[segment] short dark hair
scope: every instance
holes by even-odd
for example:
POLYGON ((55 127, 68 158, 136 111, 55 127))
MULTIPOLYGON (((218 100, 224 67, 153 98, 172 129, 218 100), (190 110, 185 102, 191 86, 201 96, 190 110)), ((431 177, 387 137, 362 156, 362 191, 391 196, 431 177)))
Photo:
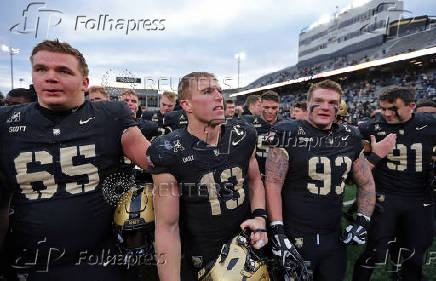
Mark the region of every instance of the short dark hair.
POLYGON ((186 100, 191 98, 191 94, 189 90, 191 83, 195 80, 197 80, 197 84, 198 86, 198 81, 202 78, 212 78, 216 80, 216 78, 214 74, 207 72, 191 72, 183 77, 180 81, 178 85, 178 94, 179 100, 186 100))
POLYGON ((391 86, 382 92, 379 96, 379 101, 386 101, 390 103, 394 103, 396 101, 395 100, 399 99, 403 100, 405 105, 409 105, 411 103, 415 101, 415 97, 416 93, 415 89, 409 87, 391 86))
POLYGON ((229 99, 227 101, 226 99, 223 105, 224 105, 224 110, 226 110, 228 105, 231 104, 235 105, 235 102, 233 100, 229 99))
POLYGON ((247 106, 251 105, 256 104, 257 101, 260 100, 260 96, 258 95, 249 95, 246 100, 245 105, 247 106))
POLYGON ((261 95, 261 101, 267 100, 271 100, 276 102, 279 103, 280 103, 280 98, 277 92, 270 90, 267 91, 261 95))
POLYGON ((299 108, 304 112, 308 111, 307 110, 307 103, 305 102, 296 102, 293 106, 293 108, 299 108))
POLYGON ((34 92, 32 90, 23 88, 18 88, 10 90, 7 96, 11 97, 15 97, 17 98, 21 97, 26 99, 32 102, 36 101, 36 96, 34 92))
POLYGON ((310 87, 308 93, 308 101, 311 100, 313 93, 316 89, 329 89, 334 91, 338 93, 341 100, 341 97, 343 93, 341 86, 337 83, 329 79, 327 79, 317 83, 313 83, 310 87))
POLYGON ((79 69, 81 73, 84 77, 88 77, 89 73, 88 66, 84 57, 82 53, 78 50, 74 48, 69 44, 65 42, 61 43, 58 39, 54 40, 46 40, 36 45, 33 49, 30 58, 31 63, 33 63, 33 56, 40 51, 47 51, 51 52, 68 54, 72 55, 78 59, 79 65, 79 69))

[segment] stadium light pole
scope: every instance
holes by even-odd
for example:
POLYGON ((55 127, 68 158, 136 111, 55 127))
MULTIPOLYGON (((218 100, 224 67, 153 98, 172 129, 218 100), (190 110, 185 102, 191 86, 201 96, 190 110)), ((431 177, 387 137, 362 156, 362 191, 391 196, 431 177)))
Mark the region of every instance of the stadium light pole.
POLYGON ((16 54, 17 54, 21 51, 18 49, 16 49, 3 44, 2 47, 2 51, 6 52, 10 54, 10 58, 11 76, 11 90, 14 89, 13 78, 13 55, 16 54))
POLYGON ((238 88, 239 90, 240 84, 240 61, 244 59, 245 59, 245 54, 244 52, 240 52, 234 55, 235 59, 237 59, 237 71, 238 69, 237 82, 238 88))

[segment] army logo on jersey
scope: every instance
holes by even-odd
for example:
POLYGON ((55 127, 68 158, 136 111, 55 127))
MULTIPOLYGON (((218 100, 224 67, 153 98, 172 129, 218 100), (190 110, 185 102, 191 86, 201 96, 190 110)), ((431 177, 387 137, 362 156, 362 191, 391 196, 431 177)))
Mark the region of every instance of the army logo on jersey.
POLYGON ((305 135, 306 134, 303 128, 301 127, 298 128, 298 133, 296 134, 301 135, 305 135))
POLYGON ((185 150, 185 148, 181 145, 180 140, 175 140, 174 142, 173 151, 176 152, 185 150))
POLYGON ((20 120, 20 118, 21 112, 14 112, 7 120, 6 122, 9 123, 15 122, 19 122, 20 120))
POLYGON ((300 249, 301 248, 303 247, 303 238, 295 238, 295 247, 300 249))
POLYGON ((257 127, 261 127, 261 125, 257 117, 255 117, 255 120, 254 118, 253 123, 254 127, 259 128, 257 127))
POLYGON ((375 130, 379 131, 380 129, 381 131, 381 128, 379 124, 376 124, 375 126, 375 130))

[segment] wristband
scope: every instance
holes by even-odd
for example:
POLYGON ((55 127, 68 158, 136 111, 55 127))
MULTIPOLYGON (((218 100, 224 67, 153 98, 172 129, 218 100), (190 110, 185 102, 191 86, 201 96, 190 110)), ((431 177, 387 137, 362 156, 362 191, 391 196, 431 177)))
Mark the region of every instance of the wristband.
POLYGON ((283 222, 278 220, 274 221, 273 220, 270 224, 271 227, 278 225, 282 225, 283 227, 283 222))
POLYGON ((367 158, 368 161, 375 166, 377 165, 377 164, 382 158, 379 157, 376 153, 372 152, 371 152, 367 158))
POLYGON ((267 213, 265 209, 255 209, 252 213, 252 218, 259 217, 263 218, 265 220, 265 224, 267 221, 267 213))

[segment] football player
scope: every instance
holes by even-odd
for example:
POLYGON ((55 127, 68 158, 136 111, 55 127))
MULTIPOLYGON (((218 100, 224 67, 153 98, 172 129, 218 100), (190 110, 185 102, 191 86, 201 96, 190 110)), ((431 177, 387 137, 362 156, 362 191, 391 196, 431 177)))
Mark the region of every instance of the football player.
POLYGON ((269 90, 261 95, 261 102, 262 110, 261 115, 248 115, 242 116, 245 120, 254 126, 257 132, 257 138, 256 157, 261 175, 265 175, 265 163, 269 147, 269 144, 267 140, 267 136, 272 126, 279 121, 278 113, 280 106, 280 98, 278 94, 271 90, 269 90))
POLYGON ((222 245, 226 243, 242 229, 248 228, 252 230, 251 243, 256 248, 260 248, 267 243, 267 236, 265 232, 266 218, 264 190, 255 156, 256 134, 254 128, 242 121, 236 120, 224 122, 223 100, 220 87, 214 75, 206 72, 193 72, 182 78, 179 84, 178 91, 180 102, 188 117, 188 127, 158 138, 153 143, 148 153, 154 166, 152 170, 154 184, 156 224, 156 252, 158 256, 164 255, 165 262, 158 265, 160 280, 197 280, 197 272, 218 257, 222 245), (181 245, 183 246, 182 275, 181 279, 181 245))
POLYGON ((393 150, 385 157, 379 155, 375 150, 367 158, 374 167, 374 176, 377 188, 377 201, 383 208, 383 212, 375 212, 372 220, 367 247, 356 263, 354 269, 353 280, 369 280, 375 265, 381 263, 383 264, 388 253, 400 259, 395 260, 394 270, 398 270, 402 280, 421 280, 423 257, 426 250, 432 245, 433 237, 433 203, 431 183, 432 177, 432 151, 436 143, 436 117, 430 113, 413 113, 415 94, 415 89, 394 86, 384 91, 379 97, 379 103, 381 110, 381 114, 377 114, 375 118, 359 126, 363 138, 371 141, 371 145, 385 136, 396 136, 396 143, 393 150), (395 249, 402 249, 400 253, 390 252, 390 247, 395 244, 395 249))
POLYGON ((11 204, 15 211, 11 234, 7 242, 11 267, 25 279, 34 280, 127 280, 133 277, 121 267, 116 266, 114 262, 107 264, 108 259, 115 254, 111 230, 113 210, 104 200, 100 190, 100 182, 118 168, 120 158, 123 153, 143 169, 147 168, 146 150, 150 144, 141 133, 125 103, 105 101, 96 103, 85 101, 84 93, 88 86, 88 67, 82 54, 68 44, 48 40, 38 44, 33 50, 30 58, 32 67, 32 80, 38 96, 38 102, 13 107, 1 108, 0 115, 0 134, 2 140, 0 166, 14 190, 13 198, 11 204))
POLYGON ((134 90, 129 89, 123 92, 119 98, 119 100, 123 101, 127 104, 131 111, 133 116, 136 120, 140 129, 142 134, 149 140, 153 139, 160 134, 157 123, 152 121, 141 118, 137 118, 140 104, 139 98, 137 94, 134 90))
POLYGON ((93 102, 95 101, 99 101, 110 100, 110 98, 109 94, 104 87, 100 86, 90 86, 88 90, 88 94, 89 100, 93 102))
POLYGON ((224 102, 225 114, 226 119, 230 119, 234 117, 235 115, 235 102, 232 100, 227 100, 224 102))
POLYGON ((288 257, 301 267, 302 259, 310 262, 314 280, 343 280, 346 267, 346 252, 344 244, 365 243, 365 235, 375 203, 375 187, 369 166, 362 153, 363 146, 358 130, 353 127, 336 123, 336 116, 341 100, 342 91, 340 85, 330 80, 326 80, 312 85, 308 92, 308 115, 305 120, 287 121, 280 122, 274 126, 270 137, 272 141, 266 162, 266 188, 268 212, 271 222, 271 242, 273 254, 279 257, 283 267, 287 267, 288 257), (343 196, 346 178, 349 171, 353 173, 354 180, 358 187, 357 198, 359 208, 355 224, 347 227, 343 234, 340 234, 343 196))
POLYGON ((24 104, 36 101, 36 96, 32 90, 31 89, 17 88, 12 90, 8 93, 8 94, 5 99, 5 105, 8 106, 23 104, 24 104))
POLYGON ((291 112, 290 113, 290 118, 293 119, 301 120, 302 119, 306 119, 307 115, 307 103, 305 102, 296 102, 292 108, 291 112))
POLYGON ((176 94, 172 92, 168 91, 164 91, 160 99, 160 109, 157 111, 149 111, 143 112, 142 117, 143 119, 152 121, 158 123, 158 128, 163 128, 163 120, 165 115, 169 112, 173 111, 176 104, 176 94))
POLYGON ((242 115, 260 115, 262 111, 261 103, 259 95, 251 95, 247 97, 243 111, 242 115))

